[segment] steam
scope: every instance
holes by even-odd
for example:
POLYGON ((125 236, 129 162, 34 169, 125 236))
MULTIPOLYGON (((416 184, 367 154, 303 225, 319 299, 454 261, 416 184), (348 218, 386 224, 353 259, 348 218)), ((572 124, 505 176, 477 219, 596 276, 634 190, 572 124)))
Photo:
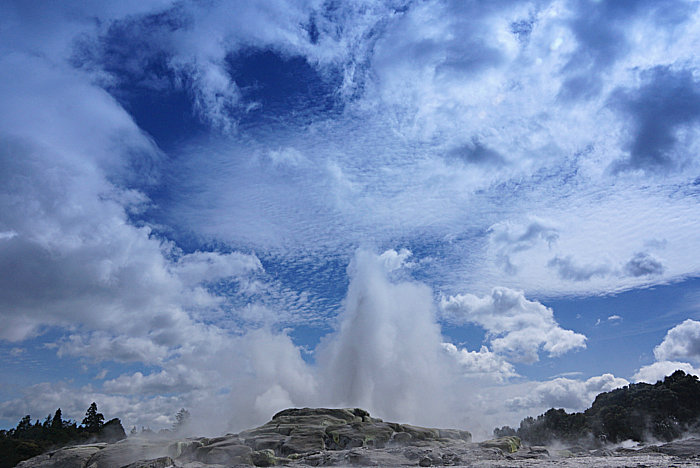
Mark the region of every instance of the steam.
POLYGON ((348 269, 350 281, 337 331, 324 338, 315 351, 317 364, 308 364, 302 359, 300 351, 286 333, 276 333, 268 329, 255 330, 231 341, 208 366, 229 366, 218 370, 218 374, 230 376, 230 384, 222 396, 213 395, 208 390, 190 409, 193 417, 188 429, 191 435, 213 435, 229 430, 239 431, 265 422, 277 411, 290 407, 314 406, 359 407, 369 410, 372 415, 390 420, 430 426, 470 428, 464 416, 471 411, 463 402, 454 401, 459 365, 444 349, 431 289, 423 284, 410 281, 391 281, 391 272, 402 268, 409 253, 389 251, 381 256, 366 250, 358 250, 348 269), (222 408, 232 414, 229 419, 221 419, 222 408))
MULTIPOLYGON (((504 385, 510 377, 518 377, 512 365, 502 357, 484 347, 478 352, 469 352, 445 341, 441 334, 433 291, 423 283, 401 279, 401 270, 411 266, 408 260, 411 252, 390 250, 380 255, 360 248, 347 268, 350 282, 336 331, 326 336, 315 350, 316 364, 306 363, 288 334, 261 328, 234 339, 222 340, 225 344, 214 358, 188 367, 207 368, 217 367, 218 377, 228 376, 227 386, 218 395, 210 389, 202 392, 192 411, 191 435, 214 435, 229 430, 238 431, 264 423, 276 412, 285 408, 306 406, 361 407, 386 420, 436 427, 451 427, 471 430, 476 439, 489 437, 494 426, 516 422, 533 411, 533 404, 515 408, 504 403, 533 389, 534 382, 529 384, 504 385), (231 414, 231 418, 221 419, 222 408, 231 414)), ((541 306, 552 323, 551 311, 541 306)), ((547 406, 547 402, 538 400, 535 406, 547 406)), ((528 302, 530 308, 539 305, 528 302)))
POLYGON ((435 309, 430 288, 423 284, 411 282, 391 282, 387 275, 390 270, 399 268, 406 256, 406 252, 378 255, 360 249, 348 268, 350 283, 339 330, 319 346, 319 361, 321 374, 336 403, 345 406, 360 406, 388 418, 431 424, 443 422, 448 414, 449 394, 452 378, 441 347, 442 339, 435 317, 435 309))
MULTIPOLYGON (((385 420, 436 427, 450 427, 470 430, 476 439, 489 437, 494 427, 516 423, 523 417, 547 408, 549 393, 533 402, 520 398, 521 405, 506 404, 521 396, 545 388, 534 382, 509 382, 519 377, 514 367, 496 345, 492 350, 482 344, 480 351, 468 351, 444 340, 441 333, 433 291, 426 284, 406 279, 405 270, 411 267, 410 252, 389 250, 380 255, 360 248, 347 268, 350 281, 336 331, 324 337, 314 352, 316 363, 307 363, 287 332, 276 330, 270 325, 235 336, 220 328, 199 323, 188 325, 186 339, 176 355, 169 355, 158 361, 161 369, 145 375, 140 372, 125 374, 102 383, 102 395, 90 390, 89 400, 102 402, 106 413, 118 415, 128 427, 154 424, 157 428, 172 426, 172 417, 183 406, 192 414, 189 423, 178 431, 177 436, 215 436, 230 431, 235 432, 263 424, 275 413, 288 407, 360 407, 385 420)), ((521 292, 499 290, 500 296, 508 295, 518 307, 489 309, 481 303, 491 304, 492 298, 469 297, 482 305, 475 309, 466 309, 466 296, 459 296, 461 307, 451 312, 479 318, 478 323, 489 325, 486 315, 495 314, 505 323, 519 315, 557 330, 551 311, 538 303, 525 300, 521 292)), ((49 408, 72 406, 80 409, 84 400, 67 385, 49 391, 43 386, 32 387, 24 397, 30 401, 42 401, 49 408)), ((557 334, 549 334, 531 348, 534 357, 542 343, 545 352, 555 348, 557 334)), ((65 353, 91 344, 75 339, 63 343, 65 353)), ((117 352, 113 342, 103 340, 104 354, 117 352)), ((582 389, 571 381, 570 397, 580 401, 575 393, 582 389)), ((132 343, 132 353, 142 349, 132 343)), ((520 329, 509 327, 504 335, 520 329)), ((92 339, 98 342, 102 336, 96 335, 92 339)))

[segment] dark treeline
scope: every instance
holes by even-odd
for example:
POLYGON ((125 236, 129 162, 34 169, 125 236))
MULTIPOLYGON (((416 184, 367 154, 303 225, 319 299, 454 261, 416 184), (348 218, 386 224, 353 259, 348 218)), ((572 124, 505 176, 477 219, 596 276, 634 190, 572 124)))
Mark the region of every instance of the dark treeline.
POLYGON ((536 418, 528 417, 522 420, 517 430, 507 426, 493 430, 495 436, 516 435, 527 443, 534 445, 545 445, 555 441, 571 444, 599 445, 606 442, 617 443, 626 440, 641 442, 651 440, 670 441, 679 437, 688 432, 698 432, 700 428, 700 382, 697 376, 689 375, 679 370, 652 385, 644 383, 632 384, 612 391, 599 394, 590 408, 581 413, 568 413, 562 409, 551 409, 536 418))
POLYGON ((49 415, 42 421, 37 420, 33 424, 30 415, 24 416, 15 428, 8 430, 0 430, 0 468, 7 468, 15 466, 18 462, 40 454, 51 449, 71 444, 86 443, 92 441, 112 442, 125 438, 126 435, 119 419, 115 418, 105 423, 103 414, 98 412, 96 403, 92 402, 86 413, 85 417, 80 425, 75 421, 62 419, 61 408, 57 409, 53 416, 49 415))

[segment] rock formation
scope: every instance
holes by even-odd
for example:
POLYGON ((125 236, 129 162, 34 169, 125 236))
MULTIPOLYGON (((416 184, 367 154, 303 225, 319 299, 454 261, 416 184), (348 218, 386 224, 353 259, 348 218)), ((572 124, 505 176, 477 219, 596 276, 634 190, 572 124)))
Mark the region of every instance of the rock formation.
POLYGON ((535 462, 544 466, 576 466, 587 459, 587 466, 624 466, 633 458, 635 465, 668 466, 672 461, 677 467, 697 460, 691 458, 700 452, 700 444, 687 442, 674 447, 665 446, 632 452, 599 451, 597 455, 584 450, 571 449, 565 452, 551 454, 544 447, 523 447, 517 437, 511 436, 473 444, 470 433, 464 430, 427 428, 383 421, 360 409, 286 409, 274 415, 271 421, 257 428, 213 438, 192 438, 173 441, 156 438, 133 437, 111 444, 103 443, 62 448, 22 462, 17 466, 23 468, 43 467, 64 468, 191 468, 243 466, 269 467, 278 465, 299 466, 478 466, 486 467, 505 466, 531 466, 535 462))

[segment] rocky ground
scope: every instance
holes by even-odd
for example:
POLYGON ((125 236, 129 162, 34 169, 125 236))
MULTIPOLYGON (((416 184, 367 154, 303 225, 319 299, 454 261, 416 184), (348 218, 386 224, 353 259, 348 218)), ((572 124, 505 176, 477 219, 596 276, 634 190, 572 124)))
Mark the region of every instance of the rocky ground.
POLYGON ((171 467, 184 468, 248 466, 409 466, 526 467, 643 467, 700 466, 700 439, 693 438, 657 446, 651 445, 635 450, 622 448, 589 450, 579 447, 560 449, 522 446, 518 437, 507 437, 473 444, 470 432, 452 429, 437 429, 385 422, 360 409, 305 409, 284 409, 263 426, 236 434, 213 438, 191 438, 173 441, 156 438, 133 437, 111 444, 104 443, 67 447, 21 462, 17 467, 92 468, 162 468, 171 467))

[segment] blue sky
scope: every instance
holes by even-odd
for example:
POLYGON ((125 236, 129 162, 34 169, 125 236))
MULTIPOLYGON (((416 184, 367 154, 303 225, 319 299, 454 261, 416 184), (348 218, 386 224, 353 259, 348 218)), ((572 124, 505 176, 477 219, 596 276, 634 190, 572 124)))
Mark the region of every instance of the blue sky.
POLYGON ((462 427, 481 434, 555 406, 574 411, 587 407, 597 393, 638 381, 653 381, 678 368, 694 373, 700 364, 700 163, 700 66, 700 10, 697 1, 369 1, 159 2, 4 2, 0 9, 0 289, 0 425, 11 428, 25 413, 41 419, 60 406, 65 416, 79 419, 93 400, 107 417, 120 416, 127 426, 168 427, 180 407, 188 408, 204 434, 236 430, 266 421, 275 411, 288 406, 360 406, 383 418, 423 424, 462 427))

